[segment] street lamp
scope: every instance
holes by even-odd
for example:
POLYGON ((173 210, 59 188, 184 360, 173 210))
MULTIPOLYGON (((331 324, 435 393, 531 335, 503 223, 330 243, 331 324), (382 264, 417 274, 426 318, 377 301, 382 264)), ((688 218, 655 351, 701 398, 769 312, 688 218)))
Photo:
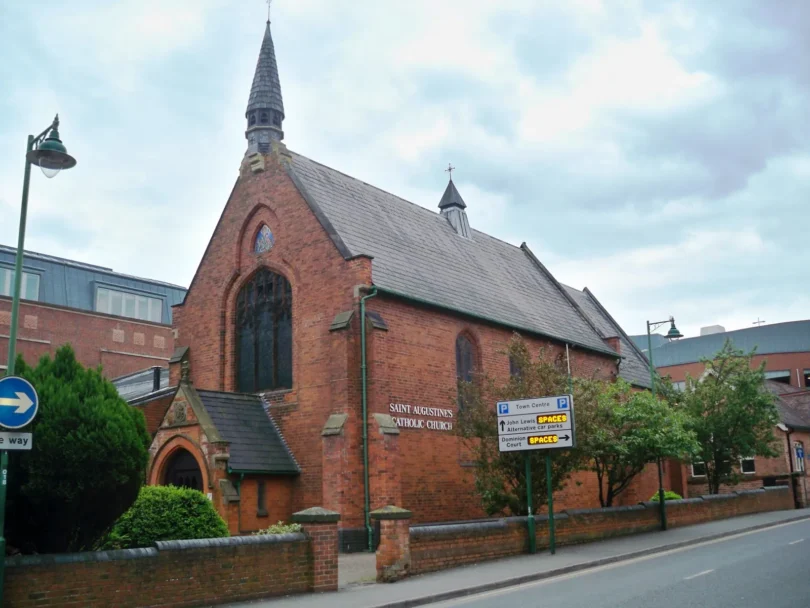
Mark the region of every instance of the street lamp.
MULTIPOLYGON (((58 131, 59 122, 58 113, 51 124, 37 136, 29 135, 27 144, 20 220, 16 258, 9 337, 7 367, 6 376, 13 376, 15 371, 16 355, 16 344, 22 277, 22 270, 31 165, 35 165, 41 168, 46 177, 51 178, 64 169, 69 169, 76 165, 76 160, 67 151, 60 139, 58 131)), ((0 605, 3 597, 6 544, 4 532, 6 491, 8 464, 8 450, 0 450, 0 469, 2 476, 2 483, 0 483, 0 605)))
MULTIPOLYGON (((652 395, 655 396, 656 392, 655 371, 653 361, 653 351, 651 343, 651 332, 666 323, 670 323, 670 328, 665 337, 670 340, 684 337, 675 326, 674 318, 671 317, 665 321, 653 322, 647 321, 648 353, 648 359, 651 383, 651 387, 652 395)), ((659 499, 661 514, 661 529, 665 531, 667 527, 666 506, 664 497, 663 478, 663 467, 662 458, 659 456, 657 460, 659 484, 659 499)))
MULTIPOLYGON (((76 165, 76 160, 68 154, 66 149, 59 137, 58 129, 59 125, 58 113, 52 123, 37 138, 29 134, 27 146, 17 250, 15 264, 14 289, 13 293, 7 365, 7 376, 14 376, 16 355, 16 342, 20 296, 22 279, 22 265, 23 259, 31 165, 39 166, 47 178, 52 178, 62 170, 71 168, 76 165)), ((5 473, 7 453, 3 450, 0 467, 5 473)))

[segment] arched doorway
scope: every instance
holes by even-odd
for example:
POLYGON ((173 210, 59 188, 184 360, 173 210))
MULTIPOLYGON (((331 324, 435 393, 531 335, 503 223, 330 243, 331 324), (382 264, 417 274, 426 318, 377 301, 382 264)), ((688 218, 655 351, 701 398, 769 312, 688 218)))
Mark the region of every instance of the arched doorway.
POLYGON ((189 488, 202 491, 203 487, 202 478, 202 474, 195 458, 190 452, 181 448, 175 451, 166 466, 163 484, 189 488))

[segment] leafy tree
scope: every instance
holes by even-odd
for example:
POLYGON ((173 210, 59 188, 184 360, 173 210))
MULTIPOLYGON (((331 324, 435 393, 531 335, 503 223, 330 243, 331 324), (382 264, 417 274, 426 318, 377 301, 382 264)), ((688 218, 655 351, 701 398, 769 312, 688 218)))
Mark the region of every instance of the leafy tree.
POLYGON ((620 379, 613 383, 604 383, 597 396, 595 409, 589 418, 587 427, 580 426, 580 442, 583 449, 591 458, 590 466, 597 476, 599 500, 602 507, 612 506, 616 497, 626 490, 630 483, 649 463, 665 458, 687 458, 697 451, 698 447, 694 432, 688 429, 688 418, 684 412, 675 410, 665 401, 657 398, 647 391, 634 391, 629 383, 620 379))
MULTIPOLYGON (((494 405, 497 401, 565 394, 569 392, 565 362, 563 358, 549 359, 542 351, 537 359, 533 359, 525 342, 516 333, 507 347, 513 373, 505 384, 483 374, 471 383, 462 382, 459 386, 462 406, 458 419, 457 431, 472 454, 475 465, 475 484, 485 510, 489 515, 507 512, 516 515, 527 515, 525 461, 526 453, 531 460, 533 470, 532 491, 534 505, 540 506, 547 500, 548 492, 545 473, 545 451, 515 452, 499 452, 496 414, 494 405)), ((552 480, 552 491, 561 490, 573 472, 584 467, 586 460, 582 449, 555 451, 553 455, 552 480)), ((595 401, 599 383, 577 378, 572 384, 578 427, 581 420, 586 420, 590 409, 595 401)))
POLYGON ((753 351, 749 353, 734 348, 729 340, 712 360, 704 360, 705 371, 700 379, 687 378, 685 390, 677 399, 680 406, 690 415, 700 448, 694 458, 705 463, 709 493, 717 494, 722 484, 736 484, 740 479, 733 466, 742 458, 756 456, 773 457, 778 454, 774 447, 774 427, 780 421, 774 398, 765 388, 764 362, 758 367, 752 367, 753 351))
MULTIPOLYGON (((228 527, 209 500, 198 490, 169 486, 148 486, 142 488, 133 506, 121 516, 101 543, 101 548, 112 549, 151 547, 156 541, 218 538, 229 536, 228 527)), ((291 529, 273 533, 282 533, 293 530, 291 529)))
POLYGON ((33 432, 33 448, 29 451, 11 453, 8 483, 9 505, 7 527, 9 543, 27 552, 62 552, 89 549, 134 501, 144 480, 150 440, 142 413, 121 399, 114 386, 101 375, 100 369, 87 369, 77 362, 72 347, 66 345, 58 349, 53 359, 45 355, 36 367, 28 367, 20 356, 16 365, 17 374, 29 380, 38 392, 40 403, 37 417, 23 431, 33 432))

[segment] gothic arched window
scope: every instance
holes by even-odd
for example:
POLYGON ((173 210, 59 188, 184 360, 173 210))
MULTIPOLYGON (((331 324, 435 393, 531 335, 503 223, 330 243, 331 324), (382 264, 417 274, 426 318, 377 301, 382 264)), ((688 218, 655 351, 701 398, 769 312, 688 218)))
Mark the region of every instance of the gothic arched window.
POLYGON ((267 269, 261 269, 244 286, 237 297, 236 318, 236 382, 238 392, 250 392, 292 388, 292 295, 290 285, 286 278, 267 269))
POLYGON ((255 113, 251 113, 249 117, 249 126, 252 126, 256 124, 256 117, 255 113))
MULTIPOLYGON (((473 381, 473 375, 475 364, 475 352, 474 347, 470 339, 463 334, 459 334, 456 341, 456 365, 457 381, 460 385, 463 381, 468 383, 473 381)), ((459 388, 458 403, 459 408, 464 406, 461 390, 459 388)))
POLYGON ((260 113, 260 123, 263 124, 267 124, 268 122, 268 114, 265 110, 260 113))

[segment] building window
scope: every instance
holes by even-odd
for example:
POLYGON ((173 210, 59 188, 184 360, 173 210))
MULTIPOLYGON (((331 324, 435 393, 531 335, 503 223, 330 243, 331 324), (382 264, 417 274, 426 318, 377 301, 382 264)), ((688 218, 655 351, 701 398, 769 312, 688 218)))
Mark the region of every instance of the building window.
POLYGON ((268 122, 268 115, 266 111, 264 111, 260 113, 260 123, 263 124, 267 124, 268 122))
MULTIPOLYGON (((472 382, 473 376, 475 357, 474 347, 469 338, 462 334, 457 337, 456 344, 456 363, 457 381, 459 384, 463 382, 472 382)), ((461 390, 458 391, 458 407, 462 409, 464 405, 461 390)))
POLYGON ((516 361, 512 356, 509 356, 509 366, 510 376, 520 378, 522 375, 521 370, 516 361))
POLYGON ((706 467, 705 462, 698 461, 693 463, 692 463, 691 467, 692 471, 692 477, 706 477, 706 467))
POLYGON ((804 369, 804 387, 810 389, 810 369, 804 369))
POLYGON ((257 516, 267 516, 266 501, 266 492, 265 481, 259 480, 257 483, 257 516))
POLYGON ((108 314, 155 322, 162 322, 163 299, 101 287, 98 287, 96 293, 96 311, 108 314))
POLYGON ((263 225, 257 234, 254 245, 254 252, 258 254, 270 251, 274 245, 275 241, 273 233, 267 225, 263 225))
POLYGON ((292 297, 290 285, 286 278, 267 269, 261 269, 244 286, 237 297, 236 326, 236 384, 239 391, 248 393, 260 391, 292 388, 292 297))
POLYGON ((795 470, 799 472, 805 472, 804 449, 803 442, 799 441, 795 442, 793 447, 794 451, 795 470))
POLYGON ((791 374, 789 370, 782 370, 778 371, 765 371, 765 378, 770 380, 787 384, 790 384, 791 374))
POLYGON ((748 475, 756 473, 755 458, 753 457, 749 457, 747 458, 742 458, 740 461, 740 469, 742 473, 748 475))
POLYGON ((254 126, 256 123, 256 117, 255 112, 253 113, 251 113, 249 119, 249 126, 254 126))
MULTIPOLYGON (((36 301, 39 300, 39 294, 40 276, 35 273, 23 272, 21 290, 21 299, 36 301)), ((14 281, 14 277, 15 273, 14 269, 4 268, 0 267, 0 295, 13 297, 14 281)))
POLYGON ((678 381, 676 382, 672 382, 672 385, 674 389, 680 392, 684 392, 686 388, 686 382, 684 381, 678 381))

